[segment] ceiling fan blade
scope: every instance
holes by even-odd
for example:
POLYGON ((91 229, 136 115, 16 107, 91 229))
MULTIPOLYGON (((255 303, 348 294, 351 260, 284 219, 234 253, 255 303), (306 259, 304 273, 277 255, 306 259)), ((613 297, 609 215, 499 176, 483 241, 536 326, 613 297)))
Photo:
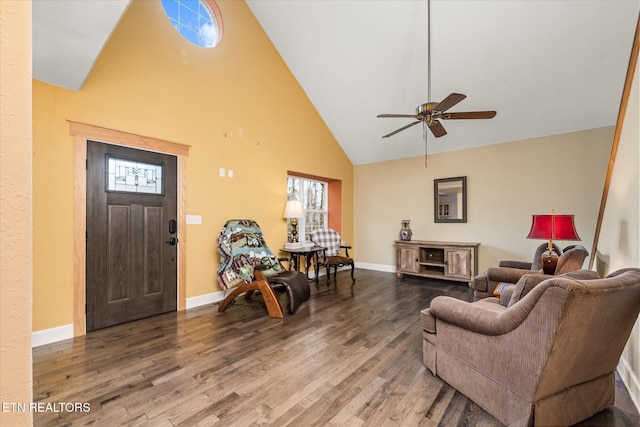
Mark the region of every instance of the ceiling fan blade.
POLYGON ((414 118, 418 117, 416 115, 406 114, 380 114, 376 117, 381 118, 414 118))
POLYGON ((447 134, 446 130, 444 128, 441 123, 437 120, 435 120, 430 123, 428 123, 428 126, 431 131, 436 138, 442 137, 443 136, 447 134))
POLYGON ((386 138, 396 134, 404 130, 417 124, 423 122, 419 120, 419 121, 414 122, 400 128, 390 133, 383 136, 382 138, 386 138))
POLYGON ((467 97, 465 95, 457 93, 451 93, 448 97, 435 106, 434 106, 432 110, 439 111, 443 112, 449 109, 467 97))
POLYGON ((496 116, 496 111, 476 111, 474 112, 455 112, 442 114, 440 118, 445 120, 466 119, 490 119, 496 116))

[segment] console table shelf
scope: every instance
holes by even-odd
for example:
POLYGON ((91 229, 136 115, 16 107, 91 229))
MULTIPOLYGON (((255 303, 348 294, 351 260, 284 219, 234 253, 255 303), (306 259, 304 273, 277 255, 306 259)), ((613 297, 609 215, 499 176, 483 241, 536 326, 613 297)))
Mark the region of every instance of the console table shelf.
POLYGON ((441 242, 416 240, 412 241, 395 240, 397 258, 396 273, 401 279, 403 275, 409 275, 471 283, 476 274, 478 267, 478 248, 481 243, 441 242))

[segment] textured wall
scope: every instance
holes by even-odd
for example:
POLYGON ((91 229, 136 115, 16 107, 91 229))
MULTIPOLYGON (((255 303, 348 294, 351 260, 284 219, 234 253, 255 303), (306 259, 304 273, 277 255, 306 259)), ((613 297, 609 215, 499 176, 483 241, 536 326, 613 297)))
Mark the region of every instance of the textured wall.
POLYGON ((0 59, 0 279, 0 401, 3 405, 0 424, 14 426, 31 425, 31 414, 25 413, 6 411, 6 405, 13 402, 27 404, 31 401, 31 293, 32 289, 31 226, 31 57, 31 2, 2 0, 0 4, 0 59))

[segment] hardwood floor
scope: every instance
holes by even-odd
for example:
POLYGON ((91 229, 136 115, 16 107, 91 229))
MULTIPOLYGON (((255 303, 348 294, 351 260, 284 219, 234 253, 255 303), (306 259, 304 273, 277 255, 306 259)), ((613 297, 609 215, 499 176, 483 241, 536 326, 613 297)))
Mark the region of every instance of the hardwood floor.
MULTIPOLYGON (((217 304, 177 313, 171 313, 93 332, 83 337, 35 348, 33 352, 34 400, 40 403, 89 403, 89 412, 38 412, 34 414, 34 425, 155 426, 255 426, 260 425, 325 426, 500 426, 499 422, 462 395, 429 373, 422 364, 422 343, 419 313, 435 296, 446 294, 470 301, 472 295, 466 285, 409 278, 398 280, 394 274, 357 269, 353 293, 348 272, 339 272, 337 287, 327 288, 323 280, 318 291, 312 286, 311 299, 283 320, 269 319, 259 296, 248 302, 241 297, 223 313, 217 313, 217 304)), ((620 385, 616 398, 616 405, 579 424, 583 426, 638 426, 640 419, 624 388, 620 385)))

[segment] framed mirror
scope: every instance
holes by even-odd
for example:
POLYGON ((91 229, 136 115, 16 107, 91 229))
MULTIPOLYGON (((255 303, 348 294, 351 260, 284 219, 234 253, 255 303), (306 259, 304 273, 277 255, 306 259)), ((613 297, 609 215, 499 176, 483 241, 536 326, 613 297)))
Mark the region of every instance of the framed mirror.
POLYGON ((437 223, 467 223, 466 190, 466 176, 461 177, 438 179, 434 179, 434 221, 437 223))

